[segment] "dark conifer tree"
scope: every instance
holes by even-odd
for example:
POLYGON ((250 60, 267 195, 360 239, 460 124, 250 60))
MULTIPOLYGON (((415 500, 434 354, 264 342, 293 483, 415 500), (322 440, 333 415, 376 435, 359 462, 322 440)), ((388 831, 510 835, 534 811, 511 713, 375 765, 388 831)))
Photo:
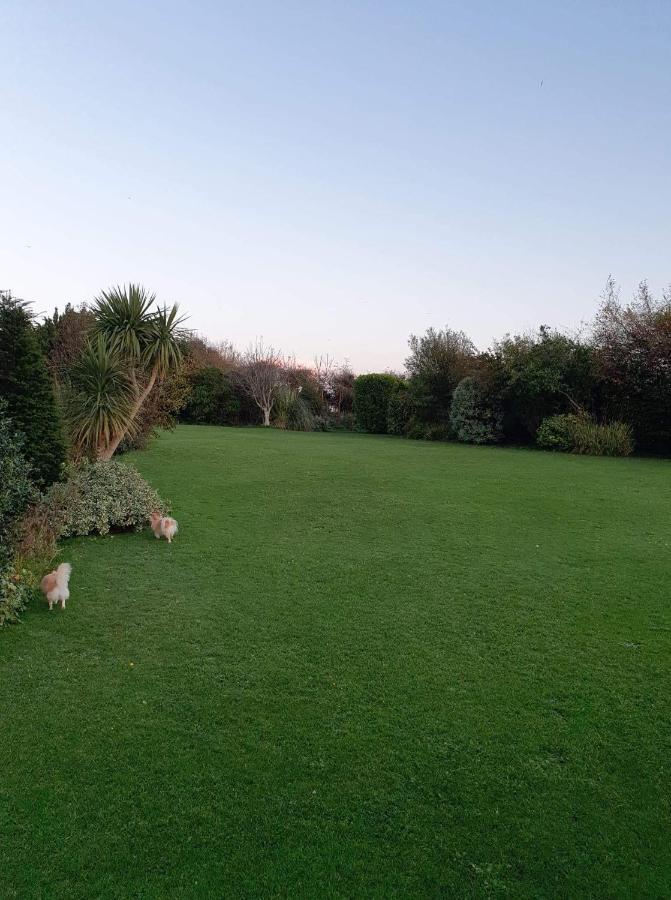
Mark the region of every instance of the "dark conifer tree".
POLYGON ((43 488, 58 479, 65 457, 65 449, 60 418, 55 401, 52 383, 29 312, 24 302, 12 298, 8 291, 0 293, 0 397, 6 401, 8 414, 16 428, 25 435, 24 452, 32 467, 33 479, 43 488))

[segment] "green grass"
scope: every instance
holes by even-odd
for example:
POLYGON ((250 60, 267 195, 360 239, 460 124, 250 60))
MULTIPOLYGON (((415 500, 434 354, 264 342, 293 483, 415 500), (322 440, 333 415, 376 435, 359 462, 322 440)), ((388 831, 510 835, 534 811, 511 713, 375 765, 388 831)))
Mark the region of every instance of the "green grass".
POLYGON ((74 564, 71 601, 65 613, 34 604, 21 624, 1 631, 0 897, 7 898, 353 896, 668 897, 671 892, 670 800, 671 796, 671 532, 669 526, 671 464, 662 461, 597 459, 346 435, 182 427, 133 460, 171 505, 181 530, 172 547, 147 532, 68 542, 63 552, 74 564))

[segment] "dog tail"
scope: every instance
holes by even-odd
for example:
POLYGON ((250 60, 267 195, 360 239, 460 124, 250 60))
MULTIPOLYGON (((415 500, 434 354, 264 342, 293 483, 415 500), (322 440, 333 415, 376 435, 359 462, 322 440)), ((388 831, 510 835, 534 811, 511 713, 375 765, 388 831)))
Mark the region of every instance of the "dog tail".
POLYGON ((72 567, 70 563, 64 562, 59 565, 56 570, 56 583, 60 591, 61 590, 67 590, 72 567))

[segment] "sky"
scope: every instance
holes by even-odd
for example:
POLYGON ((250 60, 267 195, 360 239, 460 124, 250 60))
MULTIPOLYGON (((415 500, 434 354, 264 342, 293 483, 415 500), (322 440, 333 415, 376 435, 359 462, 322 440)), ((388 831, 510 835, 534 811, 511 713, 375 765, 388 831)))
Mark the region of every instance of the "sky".
POLYGON ((324 353, 361 371, 403 368, 409 335, 433 326, 465 330, 482 350, 506 332, 519 333, 546 323, 573 331, 592 317, 609 273, 621 284, 625 298, 644 277, 658 294, 671 280, 671 0, 524 2, 292 0, 229 2, 46 2, 0 1, 0 287, 32 301, 37 312, 91 300, 108 286, 137 280, 189 315, 188 326, 213 340, 230 340, 243 349, 257 337, 304 362, 324 353))

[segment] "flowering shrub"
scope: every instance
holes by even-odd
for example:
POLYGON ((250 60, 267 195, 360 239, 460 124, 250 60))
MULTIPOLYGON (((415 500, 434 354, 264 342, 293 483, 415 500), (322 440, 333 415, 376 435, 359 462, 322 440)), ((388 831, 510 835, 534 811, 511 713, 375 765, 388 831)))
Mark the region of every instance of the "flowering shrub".
POLYGON ((48 491, 46 502, 55 515, 61 519, 60 536, 65 537, 95 533, 103 535, 114 529, 134 529, 140 531, 146 524, 150 514, 153 510, 163 511, 163 505, 158 495, 134 467, 114 461, 83 463, 70 468, 66 484, 56 484, 48 491))

